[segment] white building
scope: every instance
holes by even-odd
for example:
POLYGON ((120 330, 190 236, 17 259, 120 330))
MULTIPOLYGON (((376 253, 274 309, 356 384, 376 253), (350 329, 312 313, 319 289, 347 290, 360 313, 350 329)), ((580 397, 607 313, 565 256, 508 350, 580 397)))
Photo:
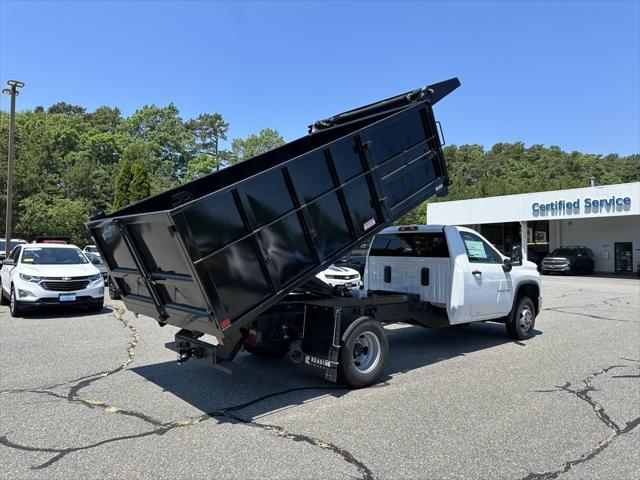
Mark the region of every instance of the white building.
POLYGON ((546 255, 556 248, 574 245, 590 247, 596 255, 595 271, 604 272, 635 272, 640 258, 640 182, 621 184, 465 200, 433 203, 427 205, 427 220, 429 224, 443 224, 466 225, 476 229, 505 253, 515 244, 523 244, 523 254, 530 257, 546 255), (527 238, 528 242, 522 242, 521 238, 527 238))

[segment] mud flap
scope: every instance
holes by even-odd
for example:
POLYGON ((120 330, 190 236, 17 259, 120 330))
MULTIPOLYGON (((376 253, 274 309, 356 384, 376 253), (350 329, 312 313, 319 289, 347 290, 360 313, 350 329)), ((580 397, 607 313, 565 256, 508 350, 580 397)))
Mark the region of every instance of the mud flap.
POLYGON ((301 341, 302 358, 299 369, 320 377, 328 381, 337 382, 337 378, 339 359, 341 318, 341 309, 323 306, 308 305, 305 313, 302 343, 301 341))

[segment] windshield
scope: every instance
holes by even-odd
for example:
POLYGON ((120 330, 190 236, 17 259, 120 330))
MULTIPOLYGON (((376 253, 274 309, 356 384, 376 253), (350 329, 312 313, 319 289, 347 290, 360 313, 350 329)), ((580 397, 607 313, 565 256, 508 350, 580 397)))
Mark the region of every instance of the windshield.
POLYGON ((91 263, 95 265, 95 264, 100 265, 104 263, 99 255, 87 252, 85 255, 89 260, 91 263))
POLYGON ((86 252, 93 253, 98 253, 97 247, 93 246, 87 246, 85 249, 86 252))
POLYGON ((576 251, 572 249, 566 248, 559 248, 561 249, 556 249, 549 255, 554 256, 574 256, 576 253, 576 251))
POLYGON ((85 264, 89 262, 78 248, 58 248, 38 247, 36 248, 26 248, 22 256, 21 262, 25 264, 44 265, 60 265, 85 264))
POLYGON ((370 253, 371 256, 409 257, 449 257, 449 254, 444 233, 440 232, 427 232, 423 233, 381 234, 374 238, 370 253))

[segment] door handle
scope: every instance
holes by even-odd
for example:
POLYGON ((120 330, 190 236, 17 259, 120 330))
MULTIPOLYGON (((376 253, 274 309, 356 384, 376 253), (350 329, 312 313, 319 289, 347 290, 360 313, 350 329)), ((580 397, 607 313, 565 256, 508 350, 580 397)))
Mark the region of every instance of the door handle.
POLYGON ((472 270, 472 275, 481 275, 482 273, 482 272, 478 270, 474 270, 473 272, 472 270))

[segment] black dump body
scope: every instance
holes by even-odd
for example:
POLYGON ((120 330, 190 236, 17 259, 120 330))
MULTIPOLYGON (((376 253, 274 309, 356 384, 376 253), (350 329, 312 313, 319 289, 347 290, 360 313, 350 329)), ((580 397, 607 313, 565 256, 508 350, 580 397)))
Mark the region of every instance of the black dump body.
POLYGON ((444 193, 449 182, 432 105, 459 86, 459 81, 455 78, 313 123, 309 134, 281 147, 88 222, 87 226, 128 309, 187 330, 215 335, 221 342, 234 337, 257 316, 358 245, 436 193, 444 193))

